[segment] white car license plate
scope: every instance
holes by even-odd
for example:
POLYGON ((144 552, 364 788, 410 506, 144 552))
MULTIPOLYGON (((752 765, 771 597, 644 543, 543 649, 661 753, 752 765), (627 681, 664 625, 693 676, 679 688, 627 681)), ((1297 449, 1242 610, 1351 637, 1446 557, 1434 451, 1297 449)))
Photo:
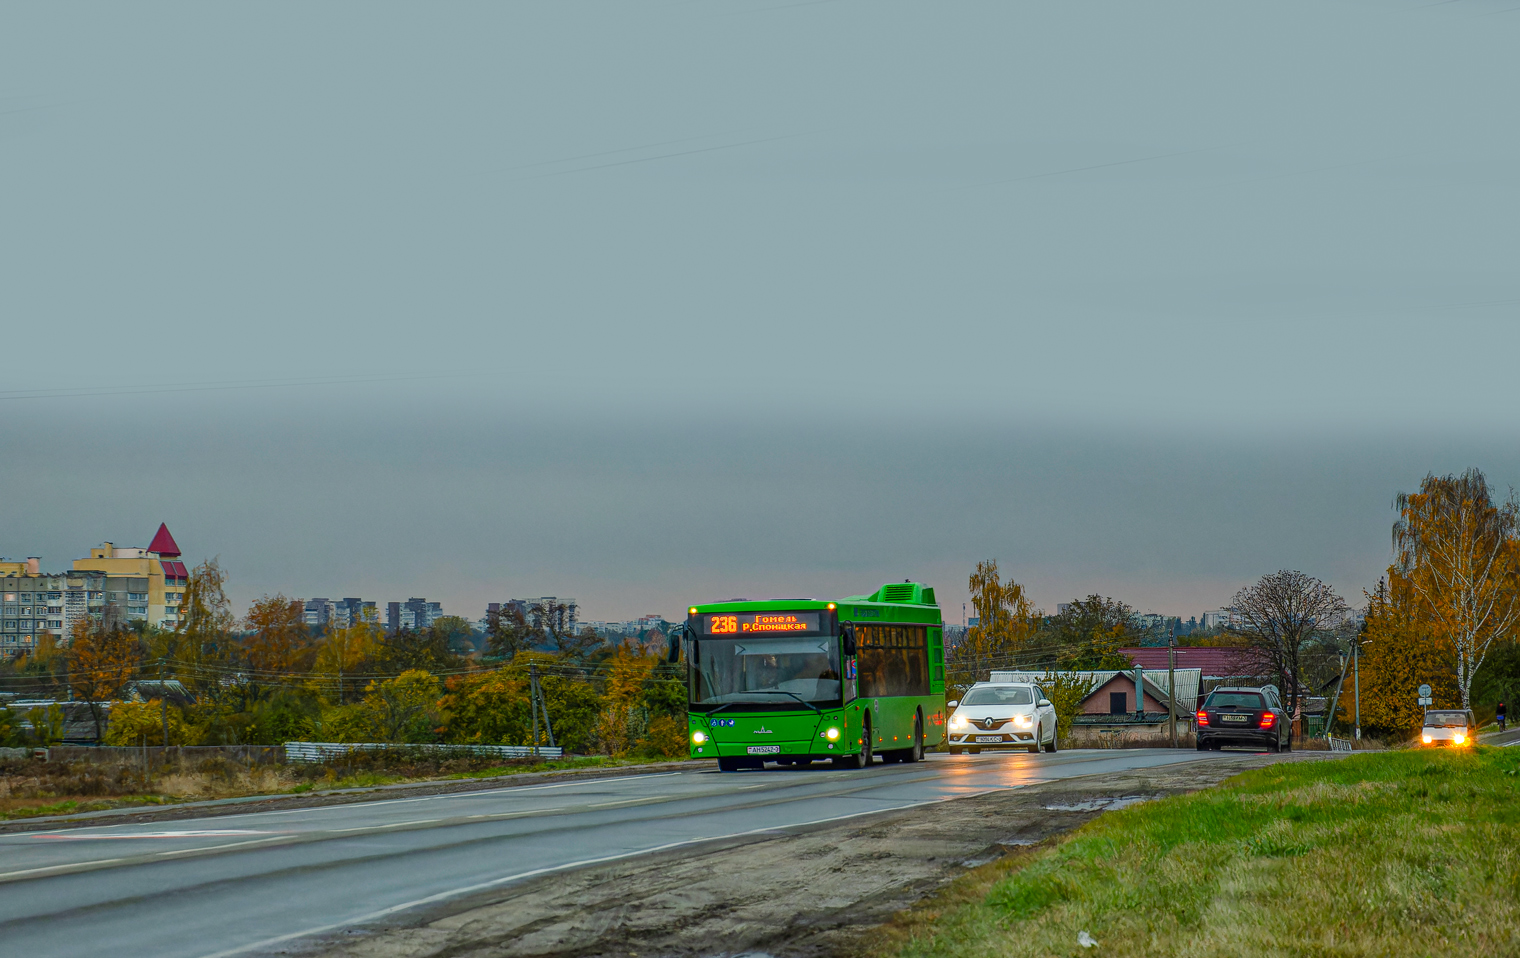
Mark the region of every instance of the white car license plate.
POLYGON ((1220 715, 1221 721, 1233 723, 1245 723, 1249 721, 1250 716, 1233 714, 1220 715))
POLYGON ((779 754, 780 750, 780 746, 771 745, 769 746, 749 746, 747 750, 749 754, 755 755, 760 754, 779 754))
POLYGON ((979 743, 995 743, 1005 741, 1002 735, 978 735, 975 740, 979 743))

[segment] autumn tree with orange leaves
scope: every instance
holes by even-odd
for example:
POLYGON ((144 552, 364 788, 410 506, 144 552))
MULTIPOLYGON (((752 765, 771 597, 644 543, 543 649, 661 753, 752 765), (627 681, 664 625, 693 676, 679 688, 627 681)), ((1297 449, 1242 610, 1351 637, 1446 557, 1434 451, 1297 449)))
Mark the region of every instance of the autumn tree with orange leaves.
POLYGON ((250 633, 243 645, 250 665, 254 670, 267 673, 288 674, 306 670, 315 656, 314 646, 304 623, 304 609, 301 602, 278 595, 264 597, 252 603, 245 619, 245 624, 250 633))
POLYGON ((137 635, 128 630, 116 627, 112 616, 103 616, 101 621, 91 617, 81 617, 71 624, 68 651, 69 682, 75 694, 88 703, 95 726, 97 742, 104 734, 104 716, 102 703, 119 697, 124 687, 135 676, 140 660, 140 643, 137 635))
POLYGON ((1414 611, 1428 629, 1430 638, 1444 646, 1463 708, 1470 708, 1472 680, 1495 642, 1512 636, 1520 622, 1520 504, 1513 498, 1501 504, 1493 501, 1483 472, 1471 469, 1459 476, 1426 476, 1417 493, 1399 495, 1394 504, 1401 514, 1393 529, 1394 563, 1389 576, 1408 588, 1414 611))
POLYGON ((1357 639, 1361 644, 1359 655, 1361 720, 1365 727, 1406 736, 1420 729, 1426 708, 1418 703, 1418 687, 1430 684, 1436 707, 1451 707, 1459 696, 1448 642, 1434 634, 1427 619, 1422 616, 1408 581, 1396 575, 1367 595, 1368 603, 1364 627, 1357 639))
POLYGON ((1034 610, 1023 585, 1011 579, 1002 581, 997 560, 980 561, 968 580, 968 587, 978 623, 968 629, 964 638, 948 654, 952 671, 967 673, 972 681, 977 681, 990 668, 1011 666, 1011 657, 1026 647, 1035 631, 1034 610))

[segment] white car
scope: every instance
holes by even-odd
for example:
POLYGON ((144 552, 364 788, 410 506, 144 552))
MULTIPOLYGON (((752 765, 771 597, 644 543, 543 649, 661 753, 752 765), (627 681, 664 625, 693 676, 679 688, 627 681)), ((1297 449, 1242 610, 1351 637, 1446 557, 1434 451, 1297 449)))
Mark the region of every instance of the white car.
POLYGON ((1477 731, 1477 724, 1473 713, 1468 710, 1427 710, 1422 724, 1421 743, 1427 746, 1452 746, 1456 747, 1471 746, 1476 743, 1477 731))
POLYGON ((973 685, 961 700, 946 703, 954 711, 948 723, 948 744, 951 755, 965 751, 975 754, 982 749, 1025 747, 1034 754, 1043 748, 1050 752, 1057 752, 1057 718, 1055 709, 1038 686, 1028 683, 1000 683, 984 682, 973 685))

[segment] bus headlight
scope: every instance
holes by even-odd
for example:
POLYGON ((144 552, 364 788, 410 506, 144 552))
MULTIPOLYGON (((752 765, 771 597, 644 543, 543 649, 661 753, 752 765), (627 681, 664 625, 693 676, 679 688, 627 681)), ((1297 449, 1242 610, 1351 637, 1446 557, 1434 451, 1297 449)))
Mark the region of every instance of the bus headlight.
POLYGON ((691 737, 693 742, 698 745, 704 744, 708 736, 702 731, 698 730, 693 732, 691 737))
POLYGON ((840 730, 836 727, 830 727, 824 733, 826 738, 831 741, 837 741, 840 737, 840 730))

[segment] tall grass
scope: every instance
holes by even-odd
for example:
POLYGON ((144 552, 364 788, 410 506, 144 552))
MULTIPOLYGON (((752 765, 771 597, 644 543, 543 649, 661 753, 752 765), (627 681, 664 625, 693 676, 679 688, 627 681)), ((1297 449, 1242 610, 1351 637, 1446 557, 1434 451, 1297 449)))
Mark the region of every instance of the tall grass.
POLYGON ((1520 748, 1362 753, 1335 761, 1281 764, 1244 774, 1215 789, 1105 814, 994 884, 978 899, 952 906, 894 946, 904 956, 1177 956, 1520 956, 1520 748), (1099 942, 1095 949, 1077 944, 1083 930, 1099 942))

